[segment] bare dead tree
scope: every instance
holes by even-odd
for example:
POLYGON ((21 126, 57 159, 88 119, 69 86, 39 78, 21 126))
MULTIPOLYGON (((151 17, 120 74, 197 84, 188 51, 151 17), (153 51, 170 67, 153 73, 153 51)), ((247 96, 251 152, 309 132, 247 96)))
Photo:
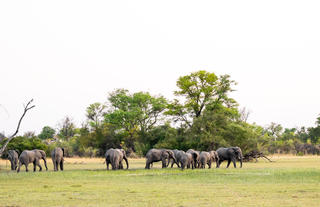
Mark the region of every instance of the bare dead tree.
POLYGON ((22 120, 27 112, 28 111, 36 106, 34 105, 32 105, 33 99, 32 99, 26 104, 28 105, 24 105, 24 111, 19 121, 15 132, 9 137, 8 138, 8 139, 5 144, 1 147, 0 152, 0 157, 1 157, 7 146, 10 141, 16 136, 19 131, 19 130, 22 120))
POLYGON ((252 113, 248 110, 247 109, 246 107, 242 107, 244 108, 240 109, 240 120, 246 122, 247 122, 248 119, 250 114, 252 113))
POLYGON ((258 162, 258 158, 263 158, 269 161, 270 162, 275 162, 271 160, 261 152, 254 150, 252 151, 251 151, 247 153, 243 156, 243 161, 246 162, 252 161, 253 159, 257 160, 255 161, 258 162))

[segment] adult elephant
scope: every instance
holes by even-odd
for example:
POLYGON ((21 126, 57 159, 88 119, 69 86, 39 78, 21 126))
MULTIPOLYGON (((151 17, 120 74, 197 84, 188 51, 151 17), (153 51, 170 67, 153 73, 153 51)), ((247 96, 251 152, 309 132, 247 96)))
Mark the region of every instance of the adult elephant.
POLYGON ((227 162, 228 160, 227 168, 228 168, 232 160, 235 169, 236 167, 236 161, 239 160, 240 162, 240 168, 242 168, 242 162, 243 158, 241 149, 239 148, 241 147, 231 147, 227 148, 219 148, 216 152, 218 153, 219 159, 219 163, 218 168, 222 162, 226 160, 227 162))
MULTIPOLYGON (((150 169, 150 165, 152 165, 154 161, 155 162, 162 161, 162 168, 166 168, 169 164, 170 159, 173 159, 176 164, 177 162, 177 161, 174 154, 172 150, 164 149, 151 149, 147 152, 146 157, 146 164, 145 168, 148 169, 150 169), (168 159, 168 164, 167 162, 168 159)), ((179 164, 178 165, 177 163, 178 167, 180 167, 179 164)))
POLYGON ((17 151, 13 150, 9 150, 8 153, 8 159, 10 160, 11 164, 11 170, 15 170, 17 169, 18 161, 18 156, 19 158, 17 151))
POLYGON ((207 164, 210 170, 212 162, 216 161, 216 167, 220 166, 219 165, 219 158, 217 152, 213 151, 208 152, 204 151, 203 150, 200 154, 200 168, 205 168, 206 163, 207 164))
POLYGON ((60 166, 60 170, 63 171, 64 154, 64 148, 56 147, 58 148, 53 149, 51 153, 51 157, 53 162, 54 167, 54 171, 58 171, 59 170, 59 166, 60 166))
POLYGON ((123 169, 122 161, 125 160, 127 167, 126 169, 130 168, 129 167, 128 160, 126 154, 126 152, 122 149, 115 149, 111 148, 107 150, 105 154, 107 169, 108 171, 109 169, 109 164, 111 164, 112 168, 112 170, 123 169))
POLYGON ((193 149, 189 149, 186 153, 188 153, 192 154, 192 155, 194 159, 194 163, 193 161, 194 168, 199 168, 200 164, 200 152, 193 149))
POLYGON ((185 151, 175 149, 173 150, 172 151, 176 159, 176 163, 175 160, 171 159, 171 167, 172 169, 174 164, 176 164, 179 168, 179 162, 180 164, 182 152, 183 152, 185 151))
POLYGON ((34 169, 35 172, 36 170, 36 166, 40 167, 39 171, 42 171, 42 168, 40 164, 40 159, 43 159, 46 170, 48 170, 46 160, 46 153, 42 150, 35 149, 33 150, 25 150, 20 154, 19 159, 19 164, 17 172, 18 172, 19 174, 21 165, 25 165, 26 169, 26 172, 28 172, 28 165, 29 163, 33 163, 34 169))

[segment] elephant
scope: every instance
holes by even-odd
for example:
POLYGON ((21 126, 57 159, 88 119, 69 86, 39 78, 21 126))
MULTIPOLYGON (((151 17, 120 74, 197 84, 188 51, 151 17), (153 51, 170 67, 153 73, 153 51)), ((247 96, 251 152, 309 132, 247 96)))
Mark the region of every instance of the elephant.
POLYGON ((174 164, 176 164, 178 167, 178 165, 180 162, 181 156, 181 152, 185 152, 184 151, 175 149, 176 150, 172 150, 172 152, 173 152, 176 159, 176 163, 173 159, 171 159, 171 167, 172 169, 174 164))
POLYGON ((19 158, 17 151, 13 150, 8 150, 8 159, 10 160, 11 164, 11 170, 15 170, 17 169, 18 161, 18 156, 19 158))
POLYGON ((185 153, 189 153, 192 154, 192 155, 194 159, 194 168, 199 168, 200 164, 200 152, 192 149, 190 149, 185 153))
POLYGON ((194 169, 194 155, 196 154, 186 153, 183 151, 182 150, 179 154, 180 158, 180 162, 181 168, 183 171, 185 167, 190 168, 191 165, 192 169, 194 169))
POLYGON ((206 163, 207 164, 210 170, 212 162, 216 161, 216 167, 218 167, 219 163, 219 158, 217 152, 213 151, 208 152, 202 151, 200 154, 200 168, 205 168, 206 163))
POLYGON ((155 162, 162 161, 162 168, 166 168, 169 164, 170 159, 173 159, 176 164, 177 162, 178 167, 180 167, 178 163, 172 150, 164 149, 151 149, 147 152, 146 157, 146 164, 145 169, 150 169, 150 165, 152 165, 154 161, 155 162), (167 165, 167 161, 168 159, 168 163, 167 165))
POLYGON ((243 159, 242 152, 240 148, 241 147, 231 147, 227 148, 219 148, 216 152, 218 153, 219 159, 219 163, 218 167, 219 167, 221 163, 225 160, 227 160, 228 161, 227 168, 229 167, 231 160, 233 163, 235 169, 236 167, 236 161, 239 160, 240 162, 240 168, 242 168, 242 163, 243 159))
POLYGON ((125 160, 127 167, 126 169, 130 168, 129 167, 128 160, 126 154, 126 152, 122 149, 115 149, 111 148, 107 150, 105 154, 107 169, 108 171, 109 169, 109 164, 111 164, 112 168, 112 170, 123 169, 122 160, 125 160))
POLYGON ((40 167, 39 171, 42 171, 42 168, 40 164, 40 159, 43 159, 46 170, 48 170, 46 160, 46 153, 42 150, 35 149, 33 150, 25 150, 20 154, 19 159, 19 164, 17 172, 18 172, 19 174, 21 165, 25 165, 26 169, 26 172, 28 172, 28 165, 29 163, 33 163, 34 167, 34 171, 36 171, 36 166, 40 167))
POLYGON ((51 153, 51 155, 54 167, 54 171, 58 171, 59 170, 59 166, 60 166, 60 170, 63 171, 64 154, 64 148, 62 148, 58 147, 54 149, 51 153))

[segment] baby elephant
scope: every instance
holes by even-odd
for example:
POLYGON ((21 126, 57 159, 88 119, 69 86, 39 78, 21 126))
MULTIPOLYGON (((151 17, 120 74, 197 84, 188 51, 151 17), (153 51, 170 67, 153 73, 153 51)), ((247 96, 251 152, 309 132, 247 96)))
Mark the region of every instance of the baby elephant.
POLYGON ((180 158, 181 156, 180 161, 181 168, 183 171, 185 167, 190 168, 191 166, 193 170, 194 168, 194 161, 195 157, 190 153, 186 153, 183 151, 180 152, 180 158))
POLYGON ((206 163, 210 169, 211 167, 212 162, 216 161, 217 166, 215 167, 218 167, 219 159, 218 155, 216 151, 212 151, 208 152, 202 151, 200 154, 200 168, 205 168, 206 163))
POLYGON ((11 170, 15 170, 17 169, 18 161, 18 153, 14 150, 9 150, 8 153, 8 159, 10 160, 11 164, 11 170))
POLYGON ((46 170, 48 170, 46 160, 46 153, 42 150, 35 149, 30 151, 28 150, 24 150, 19 157, 19 164, 17 172, 18 172, 19 174, 21 165, 25 165, 26 169, 26 172, 28 172, 28 165, 29 163, 33 163, 34 167, 34 171, 36 171, 36 166, 38 166, 40 168, 39 171, 42 171, 42 168, 40 164, 40 159, 42 159, 44 160, 44 164, 46 168, 46 170))
POLYGON ((59 166, 60 166, 60 170, 63 171, 64 154, 64 148, 62 148, 58 147, 54 149, 51 153, 51 155, 54 167, 54 171, 58 171, 59 170, 59 166))

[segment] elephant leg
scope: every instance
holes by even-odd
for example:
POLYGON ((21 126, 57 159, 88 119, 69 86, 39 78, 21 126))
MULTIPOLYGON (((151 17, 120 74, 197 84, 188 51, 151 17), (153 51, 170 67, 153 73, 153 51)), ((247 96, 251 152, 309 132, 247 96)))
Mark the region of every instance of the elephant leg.
POLYGON ((36 159, 33 163, 33 169, 34 173, 36 170, 36 164, 37 166, 36 161, 36 159))
POLYGON ((211 166, 211 162, 208 163, 208 167, 210 170, 211 166))
POLYGON ((63 161, 60 161, 60 170, 63 171, 63 165, 64 165, 63 161))
POLYGON ((116 168, 115 164, 116 163, 111 162, 112 170, 115 170, 115 166, 116 168))
POLYGON ((30 164, 25 164, 26 172, 30 171, 28 169, 28 165, 30 164))
POLYGON ((53 161, 54 171, 57 171, 57 161, 55 160, 53 161))
POLYGON ((167 160, 168 159, 164 158, 162 160, 162 168, 166 168, 167 166, 167 160))
POLYGON ((217 159, 216 164, 216 168, 219 168, 220 164, 220 163, 217 159))
POLYGON ((41 168, 40 161, 38 160, 36 160, 36 164, 35 162, 36 166, 34 167, 35 169, 37 165, 38 167, 39 167, 39 171, 42 171, 42 166, 41 168))
POLYGON ((106 161, 107 169, 108 170, 109 170, 109 166, 110 162, 108 161, 106 161))
POLYGON ((150 163, 148 159, 146 162, 145 170, 146 169, 150 169, 150 163))
POLYGON ((184 170, 185 166, 185 163, 181 163, 181 170, 184 170))
POLYGON ((171 161, 171 168, 173 168, 174 162, 173 158, 171 161))
POLYGON ((19 164, 17 172, 18 174, 20 172, 20 168, 22 164, 20 161, 19 164))
POLYGON ((233 159, 232 160, 234 167, 235 169, 236 167, 236 161, 237 160, 233 159))
POLYGON ((228 160, 228 163, 226 168, 228 168, 230 164, 231 160, 228 160))
POLYGON ((13 162, 14 161, 10 160, 11 165, 11 169, 12 171, 14 167, 13 162))
POLYGON ((56 163, 56 171, 59 171, 59 163, 62 162, 57 160, 56 163))

